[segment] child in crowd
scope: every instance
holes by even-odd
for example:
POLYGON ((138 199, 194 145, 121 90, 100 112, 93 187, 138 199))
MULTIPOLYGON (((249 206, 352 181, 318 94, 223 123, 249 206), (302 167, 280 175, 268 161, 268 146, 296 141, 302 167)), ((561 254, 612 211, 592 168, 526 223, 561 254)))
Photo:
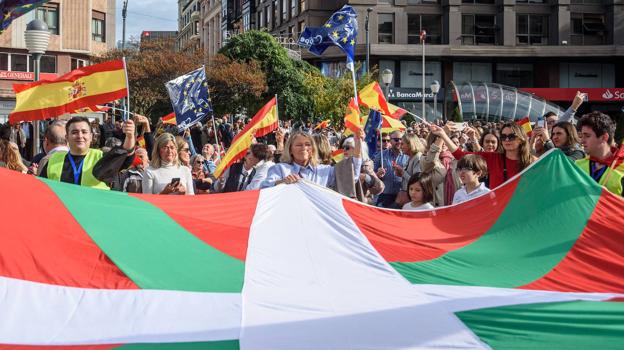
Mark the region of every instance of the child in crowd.
POLYGON ((431 203, 433 200, 433 188, 430 173, 417 173, 410 178, 408 182, 408 194, 410 201, 403 206, 402 210, 415 211, 432 209, 434 208, 431 203))
POLYGON ((473 154, 469 154, 460 159, 457 165, 456 170, 459 174, 460 179, 463 185, 460 189, 455 192, 452 204, 457 204, 471 199, 491 191, 480 180, 487 175, 487 164, 484 158, 479 155, 473 154))

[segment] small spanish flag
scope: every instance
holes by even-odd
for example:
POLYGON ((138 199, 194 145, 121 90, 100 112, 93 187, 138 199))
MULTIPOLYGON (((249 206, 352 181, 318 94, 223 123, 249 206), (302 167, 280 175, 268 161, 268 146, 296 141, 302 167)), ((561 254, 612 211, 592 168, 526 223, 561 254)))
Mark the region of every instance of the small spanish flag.
POLYGON ((531 136, 532 132, 532 129, 529 117, 526 117, 517 121, 516 120, 516 124, 520 126, 525 132, 527 136, 531 136))
POLYGON ((347 110, 346 114, 344 118, 345 127, 355 133, 359 131, 362 127, 362 121, 361 121, 359 108, 356 102, 355 98, 351 98, 347 110))
POLYGON ((315 130, 328 128, 329 126, 330 121, 329 119, 321 122, 315 127, 315 130))
POLYGON ((143 135, 137 137, 136 141, 139 147, 144 148, 146 147, 146 144, 145 139, 143 135))
POLYGON ((359 91, 358 96, 360 104, 366 107, 379 110, 385 115, 389 116, 395 119, 400 119, 407 111, 397 106, 388 103, 381 88, 377 82, 373 82, 359 91))
POLYGON ((401 131, 405 131, 406 127, 402 122, 398 120, 385 115, 383 115, 382 125, 382 129, 381 129, 383 133, 390 133, 397 130, 401 131))
POLYGON ((175 112, 173 112, 163 117, 162 118, 162 123, 164 124, 173 125, 177 125, 176 117, 175 112))
POLYGON ((55 117, 74 112, 83 108, 90 108, 98 104, 102 104, 122 98, 128 95, 124 60, 116 60, 80 68, 53 80, 46 80, 24 84, 15 84, 13 88, 16 94, 16 107, 9 117, 10 122, 14 123, 22 121, 42 120, 55 117))
POLYGON ((332 159, 335 163, 339 163, 341 161, 345 158, 344 151, 343 149, 339 149, 337 150, 332 152, 332 159))
POLYGON ((244 157, 247 151, 252 144, 253 137, 261 137, 266 135, 275 130, 279 127, 278 120, 277 98, 275 97, 260 110, 244 128, 241 132, 237 134, 227 152, 218 165, 214 172, 214 177, 219 178, 226 169, 236 162, 244 157))

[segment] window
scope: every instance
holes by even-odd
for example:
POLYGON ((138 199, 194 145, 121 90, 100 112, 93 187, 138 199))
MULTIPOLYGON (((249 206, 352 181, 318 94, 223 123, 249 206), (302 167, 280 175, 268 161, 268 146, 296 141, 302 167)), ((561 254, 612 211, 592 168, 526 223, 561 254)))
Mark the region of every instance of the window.
POLYGON ((271 8, 272 7, 268 6, 266 7, 265 8, 266 26, 268 28, 270 28, 272 25, 271 12, 271 8))
POLYGON ((292 25, 293 26, 289 26, 289 37, 291 38, 295 38, 297 37, 296 26, 292 25))
POLYGON ((548 44, 548 16, 544 15, 531 15, 523 14, 517 16, 517 45, 544 45, 548 44))
POLYGON ((88 65, 88 63, 86 60, 73 58, 71 60, 71 70, 73 70, 84 67, 88 65))
POLYGON ((496 64, 496 82, 501 84, 506 85, 517 87, 533 87, 533 64, 496 64))
POLYGON ((524 4, 531 3, 546 3, 549 1, 545 0, 516 0, 516 3, 520 3, 524 4))
POLYGON ((55 3, 48 3, 44 5, 37 8, 35 14, 35 18, 44 21, 48 26, 49 30, 51 34, 59 35, 59 4, 55 3))
POLYGON ((492 64, 484 62, 453 62, 453 80, 456 82, 469 82, 473 81, 484 82, 492 82, 492 64))
POLYGON ((0 70, 8 70, 8 68, 9 54, 5 53, 0 53, 0 70))
POLYGON ((496 32, 495 15, 462 15, 462 45, 496 45, 496 32))
POLYGON ((299 0, 289 0, 291 5, 290 14, 291 18, 292 18, 296 17, 297 13, 297 1, 299 0))
POLYGON ((381 12, 378 16, 378 43, 390 44, 394 43, 393 32, 394 34, 394 14, 381 14, 381 12))
POLYGON ((27 55, 17 54, 12 54, 11 57, 11 71, 16 71, 27 72, 28 70, 28 57, 27 55))
POLYGON ((571 0, 571 4, 588 4, 592 5, 592 4, 596 5, 600 5, 604 2, 601 0, 571 0))
MULTIPOLYGON (((40 72, 43 73, 57 73, 57 60, 56 56, 47 55, 43 55, 41 58, 40 65, 40 72)), ((34 60, 32 56, 29 56, 29 71, 34 71, 34 60)))
POLYGON ((263 9, 262 11, 258 13, 258 18, 259 28, 264 28, 265 26, 265 13, 266 13, 263 9))
POLYGON ((304 0, 299 0, 299 9, 298 13, 300 14, 304 12, 306 9, 306 1, 304 0))
POLYGON ((462 0, 462 3, 466 3, 483 4, 493 4, 496 2, 493 0, 462 0))
POLYGON ((298 23, 299 31, 300 36, 302 34, 305 29, 305 21, 301 21, 298 23))
MULTIPOLYGON (((422 61, 400 61, 400 86, 404 88, 415 88, 422 89, 422 61)), ((427 60, 425 68, 425 87, 429 87, 434 80, 442 81, 441 76, 442 67, 440 62, 427 60)))
POLYGON ((425 30, 427 35, 426 38, 426 43, 431 44, 441 44, 441 25, 442 17, 437 15, 424 15, 408 14, 408 44, 420 44, 420 34, 421 30, 425 30))
POLYGON ((435 4, 440 2, 437 0, 407 0, 407 4, 409 5, 428 4, 435 4))
POLYGON ((276 0, 274 0, 273 3, 273 21, 272 26, 273 28, 277 27, 277 23, 279 18, 279 2, 276 0))
POLYGON ((572 28, 570 37, 572 45, 599 45, 606 44, 606 38, 607 36, 604 16, 599 14, 577 13, 571 13, 571 26, 572 28))
POLYGON ((99 42, 105 42, 105 13, 100 12, 96 11, 93 11, 92 18, 92 40, 99 42))
POLYGON ((286 21, 288 18, 288 0, 281 0, 282 8, 282 22, 286 21))

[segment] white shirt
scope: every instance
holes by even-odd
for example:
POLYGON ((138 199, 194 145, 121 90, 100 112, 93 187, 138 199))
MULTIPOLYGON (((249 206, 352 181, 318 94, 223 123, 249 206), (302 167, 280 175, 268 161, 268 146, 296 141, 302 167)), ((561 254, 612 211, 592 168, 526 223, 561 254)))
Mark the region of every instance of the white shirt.
POLYGON ((168 165, 163 165, 159 168, 154 168, 150 166, 145 170, 142 183, 143 194, 158 194, 162 192, 166 185, 170 183, 173 178, 180 178, 180 182, 186 187, 186 195, 194 195, 193 181, 190 169, 186 166, 168 165))
POLYGON ((484 183, 480 183, 480 184, 476 189, 469 193, 467 191, 465 186, 462 186, 454 195, 452 204, 456 204, 461 203, 480 196, 487 193, 492 191, 486 187, 484 183))
POLYGON ((269 168, 276 164, 271 161, 262 161, 256 165, 256 172, 250 183, 246 186, 245 190, 254 190, 259 189, 261 184, 266 178, 268 174, 269 168))
POLYGON ((425 210, 434 209, 434 206, 430 203, 425 203, 419 206, 414 207, 412 204, 412 202, 407 202, 402 208, 403 210, 410 211, 420 211, 425 210))

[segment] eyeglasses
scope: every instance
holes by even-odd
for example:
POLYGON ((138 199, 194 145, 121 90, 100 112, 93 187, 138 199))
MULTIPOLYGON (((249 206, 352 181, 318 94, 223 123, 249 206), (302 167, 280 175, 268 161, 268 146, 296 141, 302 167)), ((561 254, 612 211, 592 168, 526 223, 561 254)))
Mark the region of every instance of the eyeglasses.
POLYGON ((390 142, 390 139, 382 139, 383 142, 390 142))
POLYGON ((391 138, 392 141, 396 142, 400 142, 403 140, 400 138, 391 138))
POLYGON ((344 145, 346 146, 343 146, 343 148, 345 151, 349 151, 352 147, 348 145, 344 145))
POLYGON ((515 134, 501 134, 500 137, 501 140, 504 141, 512 141, 516 139, 517 137, 517 135, 515 134))
POLYGON ((199 160, 197 160, 197 162, 196 160, 194 164, 199 164, 197 165, 202 164, 203 164, 203 161, 199 160))
POLYGON ((190 149, 188 148, 184 148, 179 151, 181 152, 185 152, 186 153, 190 152, 190 149))

